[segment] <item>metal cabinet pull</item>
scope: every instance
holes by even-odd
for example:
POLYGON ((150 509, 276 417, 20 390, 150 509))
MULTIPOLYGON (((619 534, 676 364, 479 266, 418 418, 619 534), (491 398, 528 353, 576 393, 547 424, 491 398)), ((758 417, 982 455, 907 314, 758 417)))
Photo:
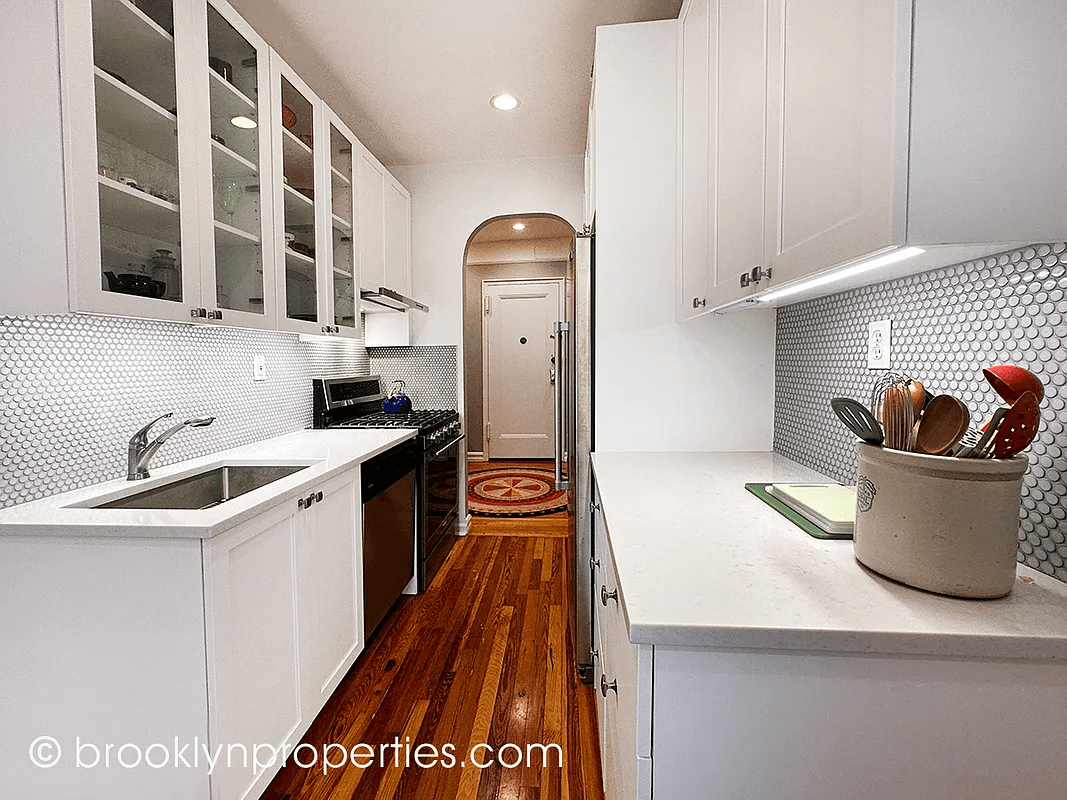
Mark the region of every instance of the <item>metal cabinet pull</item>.
POLYGON ((743 288, 747 288, 751 284, 752 280, 748 272, 740 274, 740 286, 743 288))
POLYGON ((600 657, 600 654, 598 650, 590 648, 590 658, 594 661, 600 657))
POLYGON ((591 557, 589 561, 591 571, 597 569, 600 567, 600 561, 597 559, 591 557))
POLYGON ((608 600, 611 599, 618 603, 618 588, 609 593, 606 588, 606 585, 602 585, 601 596, 602 605, 607 606, 608 600))
POLYGON ((764 269, 761 264, 753 267, 750 274, 752 282, 756 283, 760 283, 764 278, 769 279, 772 277, 772 268, 764 269))
POLYGON ((694 309, 706 306, 706 298, 702 298, 694 297, 692 303, 694 309))
POLYGON ((320 491, 315 494, 315 502, 319 502, 323 500, 323 493, 320 491))
POLYGON ((606 697, 609 690, 614 691, 618 696, 617 678, 610 683, 608 683, 604 674, 602 673, 600 687, 602 696, 606 697))

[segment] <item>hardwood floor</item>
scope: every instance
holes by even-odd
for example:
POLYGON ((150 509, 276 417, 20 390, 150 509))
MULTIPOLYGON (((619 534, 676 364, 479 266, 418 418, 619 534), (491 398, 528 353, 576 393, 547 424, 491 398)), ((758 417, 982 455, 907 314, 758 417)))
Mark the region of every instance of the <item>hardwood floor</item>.
MULTIPOLYGON (((340 743, 350 752, 358 743, 374 747, 379 760, 365 769, 350 765, 325 773, 288 763, 267 789, 263 800, 371 799, 376 800, 504 800, 603 800, 593 688, 578 681, 573 648, 572 538, 559 535, 561 520, 545 517, 513 520, 474 518, 471 534, 460 539, 435 581, 422 596, 403 598, 304 737, 321 755, 323 744, 340 743), (381 745, 395 742, 409 742, 413 759, 416 745, 432 744, 439 754, 448 743, 454 746, 455 766, 404 767, 403 750, 397 767, 391 747, 381 765, 381 745), (471 762, 471 747, 484 743, 493 748, 472 753, 480 763, 492 762, 495 752, 502 763, 481 770, 471 762), (559 746, 544 754, 530 745, 559 746)), ((434 751, 421 750, 428 761, 434 751)))
MULTIPOLYGON (((573 528, 570 515, 564 511, 533 518, 476 517, 479 523, 470 530, 469 535, 514 536, 570 537, 573 528)), ((501 460, 495 459, 490 461, 472 462, 468 464, 468 477, 473 476, 477 471, 505 467, 529 467, 549 470, 553 470, 553 462, 545 460, 501 460)))

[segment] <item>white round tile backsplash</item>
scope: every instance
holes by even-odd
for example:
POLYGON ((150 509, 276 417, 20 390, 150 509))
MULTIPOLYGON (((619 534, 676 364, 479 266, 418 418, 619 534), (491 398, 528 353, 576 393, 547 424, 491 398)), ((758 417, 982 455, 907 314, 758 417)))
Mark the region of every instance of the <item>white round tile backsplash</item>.
POLYGON ((878 372, 866 369, 867 324, 872 320, 892 319, 892 367, 922 380, 928 390, 955 395, 968 404, 975 424, 982 423, 1001 402, 982 376, 981 367, 996 363, 1018 363, 1040 376, 1046 388, 1040 433, 1027 451, 1031 464, 1024 479, 1019 532, 1019 561, 1067 582, 1067 462, 1064 457, 1064 426, 1067 421, 1067 352, 1062 345, 1067 333, 1067 242, 1034 245, 991 257, 780 308, 777 313, 774 450, 843 482, 854 483, 856 469, 854 438, 833 416, 828 402, 834 396, 851 396, 866 402, 878 372))
POLYGON ((311 425, 311 377, 369 373, 369 360, 362 341, 341 340, 304 343, 292 334, 82 315, 65 315, 22 318, 0 317, 0 508, 125 475, 126 446, 131 434, 153 418, 172 410, 176 419, 205 414, 217 416, 215 424, 174 436, 152 461, 157 467, 300 429, 311 425), (252 355, 266 356, 267 381, 252 382, 252 355))

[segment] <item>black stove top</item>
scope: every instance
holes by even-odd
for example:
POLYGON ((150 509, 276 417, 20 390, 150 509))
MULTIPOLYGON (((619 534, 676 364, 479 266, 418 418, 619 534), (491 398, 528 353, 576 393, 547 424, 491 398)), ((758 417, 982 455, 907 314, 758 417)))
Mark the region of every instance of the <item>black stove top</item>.
POLYGON ((396 427, 405 428, 418 428, 420 432, 424 434, 458 419, 458 413, 453 410, 419 410, 407 412, 374 412, 336 423, 333 427, 368 428, 396 427))
POLYGON ((458 428, 459 413, 454 410, 422 410, 403 412, 387 412, 383 410, 384 394, 379 376, 359 376, 339 379, 313 379, 313 428, 417 428, 421 436, 428 437, 445 428, 458 428))

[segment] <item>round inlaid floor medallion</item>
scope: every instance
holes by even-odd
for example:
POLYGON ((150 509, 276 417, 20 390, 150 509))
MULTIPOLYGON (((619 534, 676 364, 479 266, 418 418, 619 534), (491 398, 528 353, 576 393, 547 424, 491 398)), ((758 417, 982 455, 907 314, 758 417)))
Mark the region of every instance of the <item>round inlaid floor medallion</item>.
POLYGON ((504 468, 481 470, 471 473, 468 478, 468 510, 472 515, 507 517, 536 516, 565 510, 567 501, 567 491, 555 489, 554 473, 548 470, 529 468, 509 467, 504 468))

